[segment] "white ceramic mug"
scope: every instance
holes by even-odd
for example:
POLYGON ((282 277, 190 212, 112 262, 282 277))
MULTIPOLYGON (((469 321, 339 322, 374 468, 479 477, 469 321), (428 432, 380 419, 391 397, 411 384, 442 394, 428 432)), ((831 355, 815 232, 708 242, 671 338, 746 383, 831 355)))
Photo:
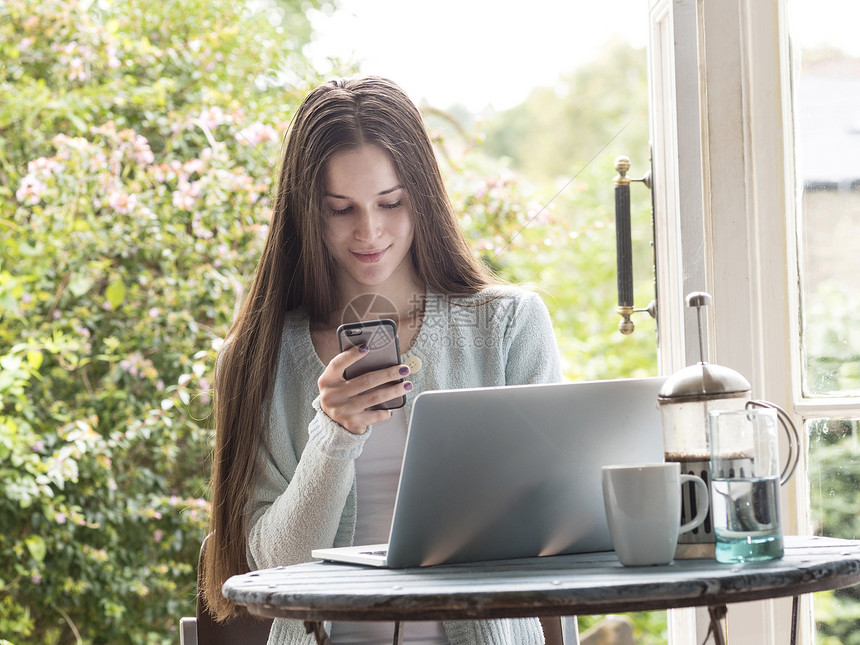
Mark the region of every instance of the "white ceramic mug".
POLYGON ((680 465, 676 462, 606 466, 601 470, 605 509, 612 542, 620 562, 626 566, 643 566, 668 564, 673 560, 679 534, 690 531, 704 522, 708 512, 707 504, 699 507, 695 518, 681 526, 681 486, 689 481, 699 488, 699 499, 707 500, 709 496, 706 483, 699 477, 680 473, 680 465))

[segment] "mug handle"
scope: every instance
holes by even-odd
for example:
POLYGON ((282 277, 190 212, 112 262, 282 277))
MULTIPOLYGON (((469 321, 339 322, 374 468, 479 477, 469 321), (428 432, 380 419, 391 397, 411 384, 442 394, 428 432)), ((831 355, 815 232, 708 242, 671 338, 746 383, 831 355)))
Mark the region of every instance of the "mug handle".
POLYGON ((770 408, 776 411, 780 424, 787 436, 789 450, 786 464, 780 476, 780 485, 786 484, 793 475, 798 463, 799 457, 799 446, 800 442, 798 432, 791 418, 786 411, 779 406, 768 401, 760 400, 751 400, 746 403, 746 408, 757 407, 770 408))
POLYGON ((694 518, 680 527, 679 534, 683 534, 692 530, 703 523, 708 516, 709 506, 709 492, 708 487, 702 478, 695 475, 681 474, 680 479, 681 486, 688 482, 692 483, 699 489, 700 493, 697 497, 697 501, 703 501, 704 503, 698 504, 697 513, 694 518))

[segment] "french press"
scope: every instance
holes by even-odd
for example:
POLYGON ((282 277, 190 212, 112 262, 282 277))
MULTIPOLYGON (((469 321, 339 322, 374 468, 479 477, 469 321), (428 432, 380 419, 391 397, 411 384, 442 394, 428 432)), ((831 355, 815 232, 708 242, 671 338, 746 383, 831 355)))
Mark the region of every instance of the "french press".
MULTIPOLYGON (((668 378, 657 395, 662 418, 665 460, 679 462, 683 473, 697 475, 710 485, 709 415, 711 411, 741 410, 749 406, 769 407, 777 410, 781 423, 789 436, 789 464, 797 464, 797 431, 787 414, 775 404, 763 401, 751 401, 751 383, 743 376, 731 368, 705 362, 702 310, 713 302, 709 293, 693 292, 686 297, 686 306, 697 309, 700 361, 696 364, 685 367, 668 378)), ((715 554, 715 541, 713 517, 713 504, 709 503, 709 514, 704 523, 695 529, 680 536, 675 558, 679 559, 712 558, 715 554)), ((697 509, 707 500, 702 500, 694 487, 685 487, 682 499, 682 522, 686 522, 696 516, 697 509)))

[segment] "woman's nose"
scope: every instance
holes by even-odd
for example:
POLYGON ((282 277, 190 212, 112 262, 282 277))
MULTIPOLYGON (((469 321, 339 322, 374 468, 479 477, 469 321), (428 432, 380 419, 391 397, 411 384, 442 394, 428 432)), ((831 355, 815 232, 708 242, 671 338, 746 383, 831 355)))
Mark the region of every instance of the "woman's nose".
POLYGON ((354 234, 357 239, 367 240, 372 239, 378 235, 379 221, 373 212, 368 209, 363 211, 357 219, 354 234))

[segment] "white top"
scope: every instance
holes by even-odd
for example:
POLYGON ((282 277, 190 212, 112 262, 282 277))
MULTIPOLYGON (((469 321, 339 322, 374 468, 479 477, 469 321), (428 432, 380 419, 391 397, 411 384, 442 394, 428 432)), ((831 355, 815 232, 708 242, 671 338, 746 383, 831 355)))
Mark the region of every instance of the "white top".
MULTIPOLYGON (((394 411, 390 420, 373 426, 373 431, 356 463, 357 493, 357 512, 354 545, 388 543, 407 434, 407 423, 404 407, 394 411)), ((331 636, 334 643, 352 645, 373 645, 393 641, 394 622, 334 622, 331 627, 331 636)), ((411 621, 402 623, 402 643, 410 645, 447 645, 448 641, 441 622, 425 621, 411 621)))

